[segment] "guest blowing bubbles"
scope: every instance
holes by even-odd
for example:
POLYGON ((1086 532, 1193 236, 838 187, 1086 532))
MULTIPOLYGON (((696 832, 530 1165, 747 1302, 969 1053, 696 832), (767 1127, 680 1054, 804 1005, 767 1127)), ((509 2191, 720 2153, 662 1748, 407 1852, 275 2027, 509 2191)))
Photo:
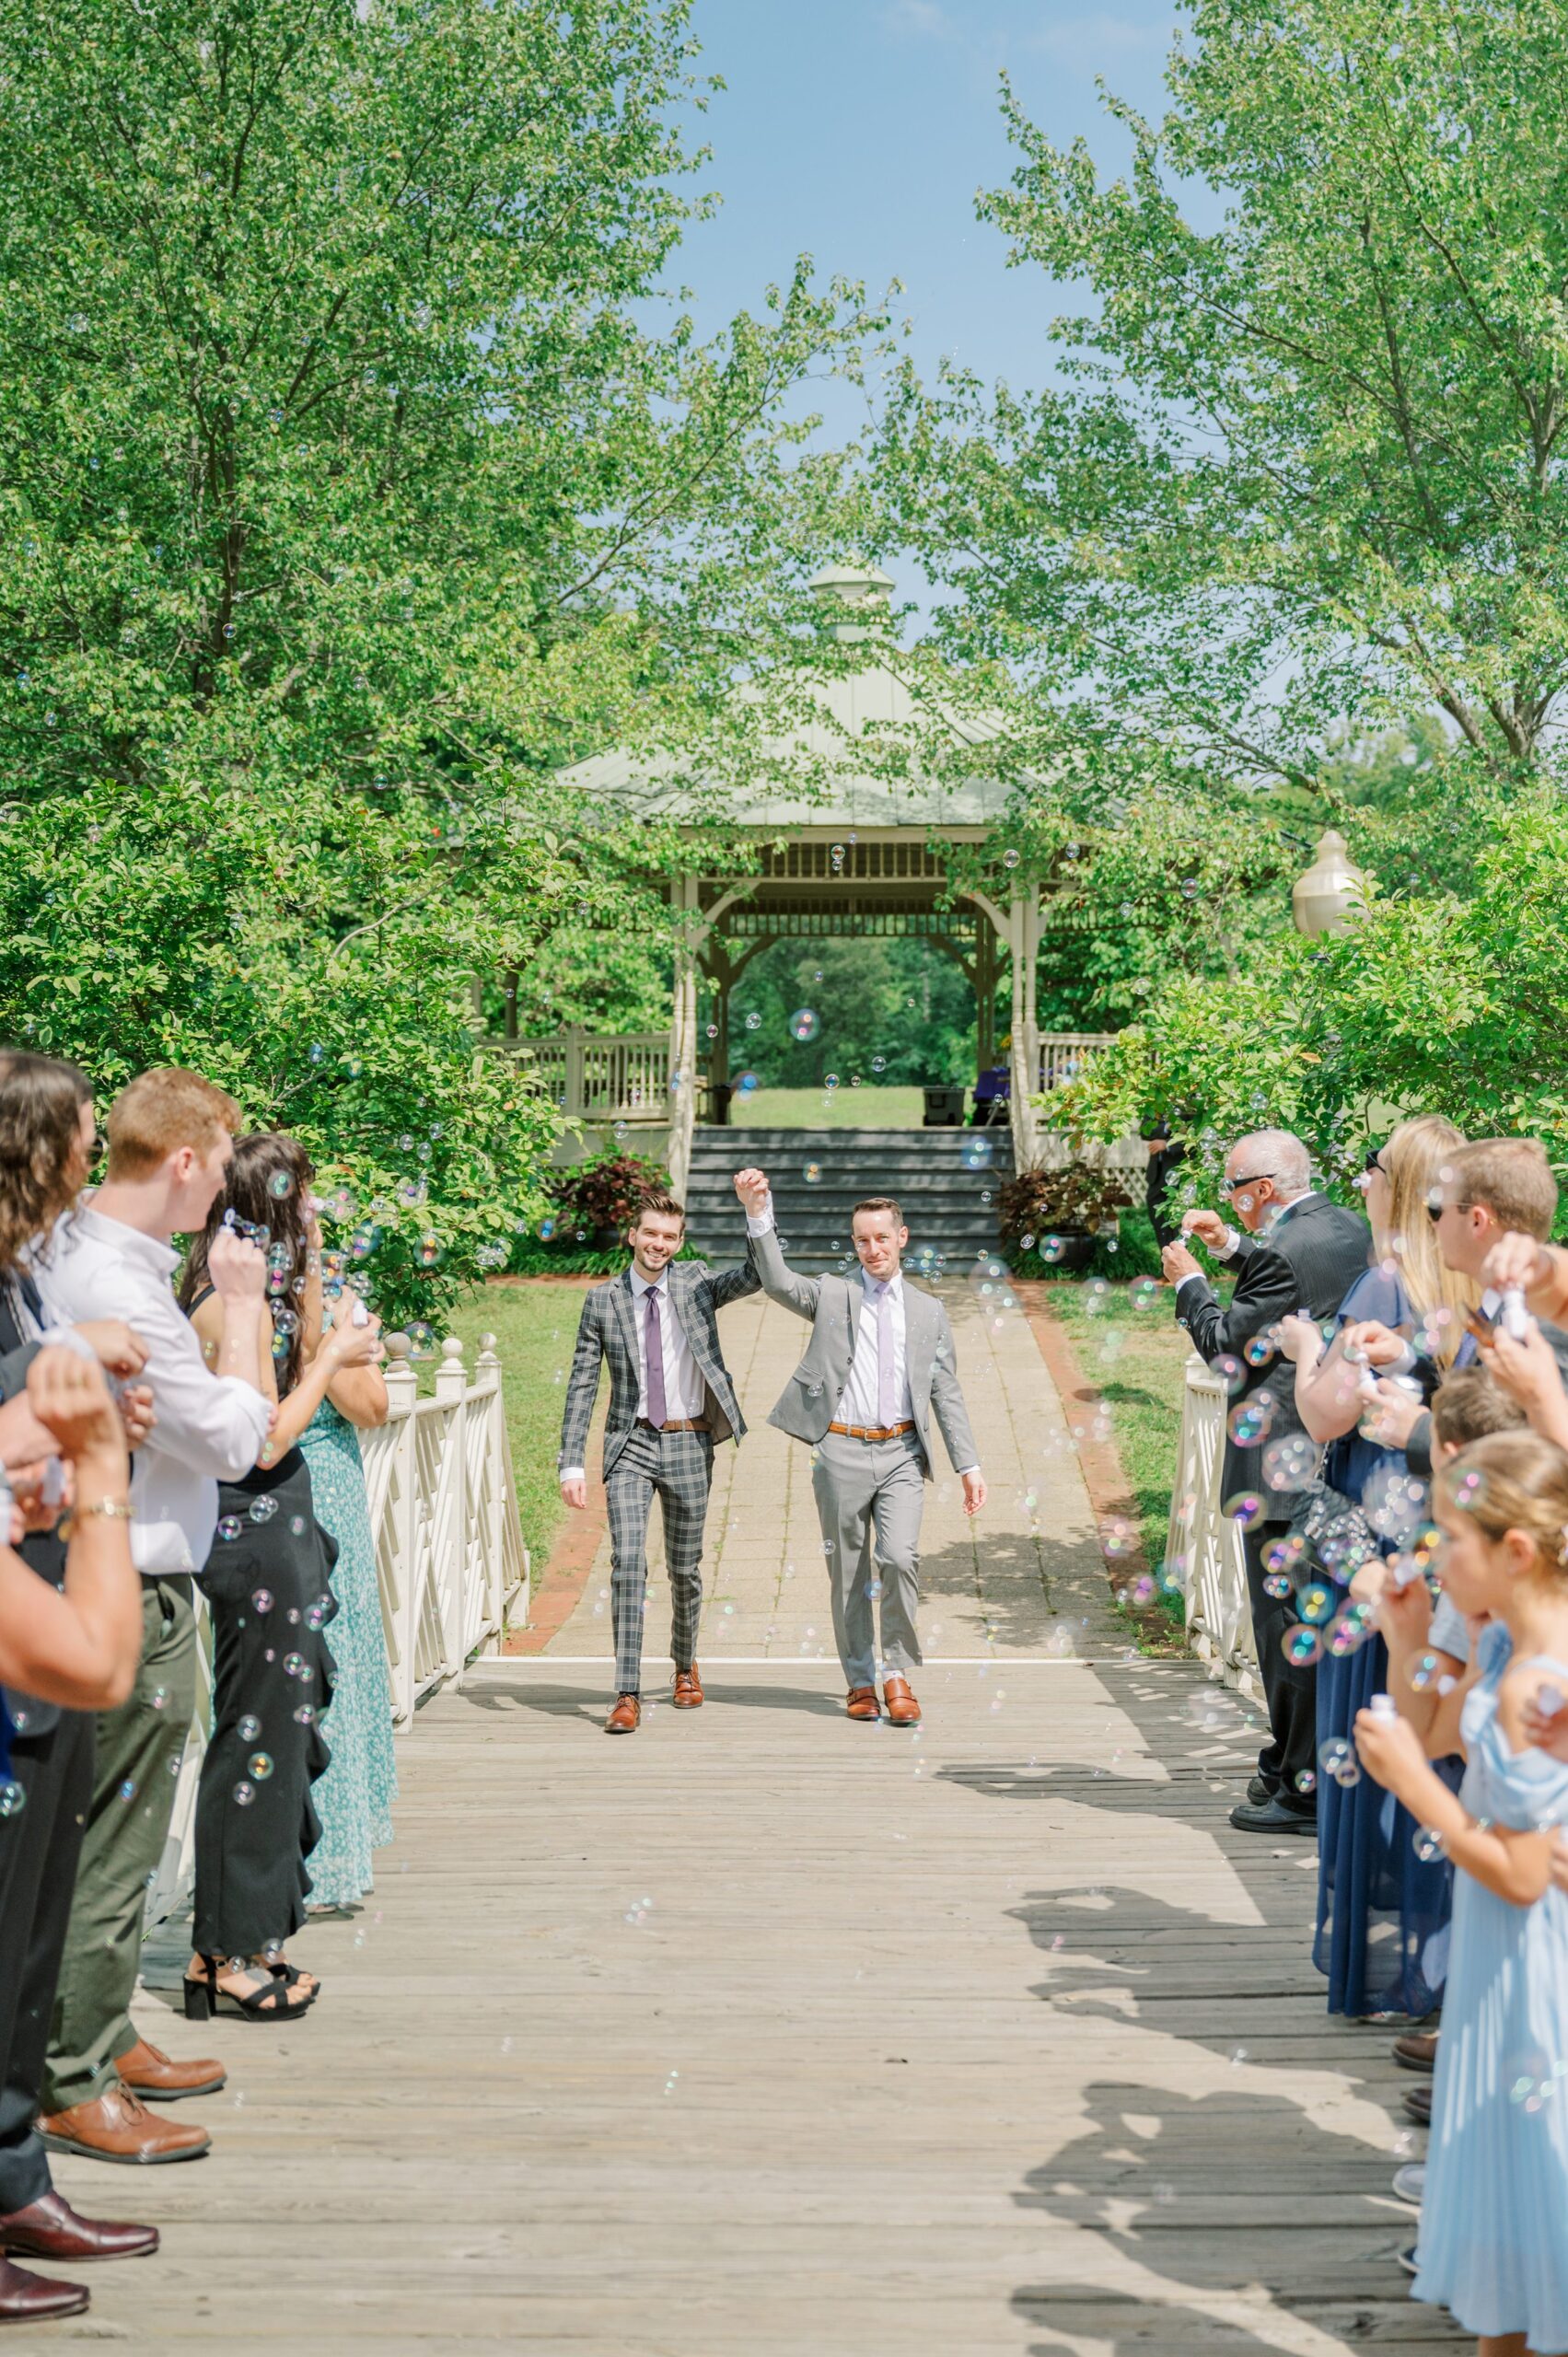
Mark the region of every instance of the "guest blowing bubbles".
POLYGON ((249 2020, 283 2020, 301 2014, 317 1995, 317 1982, 285 1961, 282 1945, 303 1924, 310 1883, 305 1863, 320 1832, 309 1791, 330 1759, 319 1723, 331 1700, 335 1667, 322 1631, 335 1610, 330 1579, 337 1548, 317 1522, 309 1471, 297 1442, 339 1374, 379 1355, 379 1324, 346 1295, 332 1328, 321 1335, 320 1253, 308 1197, 312 1167, 298 1142, 282 1133, 258 1133, 238 1140, 226 1185, 190 1255, 180 1295, 206 1349, 222 1348, 226 1311, 208 1283, 209 1264, 231 1219, 265 1235, 273 1297, 258 1341, 257 1381, 280 1396, 274 1426, 252 1470, 221 1486, 217 1534, 201 1577, 214 1627, 214 1721, 198 1793, 193 1956, 185 1981, 187 2014, 200 2020, 225 2003, 249 2020))

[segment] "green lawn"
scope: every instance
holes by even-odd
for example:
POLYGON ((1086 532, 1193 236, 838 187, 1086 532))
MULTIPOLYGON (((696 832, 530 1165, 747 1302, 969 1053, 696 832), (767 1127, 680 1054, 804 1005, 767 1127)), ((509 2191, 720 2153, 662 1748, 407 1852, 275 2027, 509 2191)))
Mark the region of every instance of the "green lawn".
POLYGON ((731 1101, 730 1122, 731 1127, 774 1127, 795 1129, 854 1128, 921 1130, 923 1109, 923 1093, 919 1087, 850 1087, 847 1074, 842 1086, 831 1093, 830 1103, 821 1089, 763 1087, 731 1101))
MULTIPOLYGON (((493 1283, 474 1291, 440 1330, 457 1334, 465 1343, 465 1362, 471 1374, 482 1333, 494 1331, 502 1368, 503 1391, 522 1527, 536 1582, 542 1572, 556 1528, 563 1516, 556 1476, 564 1385, 584 1296, 584 1287, 546 1278, 514 1283, 493 1283)), ((438 1353, 420 1364, 421 1391, 432 1389, 438 1353)))
MULTIPOLYGON (((1137 1509, 1137 1518, 1146 1561, 1156 1574, 1166 1552, 1167 1521, 1180 1427, 1184 1365, 1191 1347, 1184 1331, 1174 1324, 1169 1288, 1156 1290, 1150 1307, 1134 1307, 1128 1287, 1116 1287, 1099 1298, 1105 1306, 1091 1312, 1087 1287, 1059 1283, 1049 1288, 1050 1306, 1072 1342, 1086 1379, 1098 1387, 1109 1411, 1114 1445, 1137 1509)), ((1164 1599, 1173 1620, 1181 1620, 1180 1598, 1164 1599)))

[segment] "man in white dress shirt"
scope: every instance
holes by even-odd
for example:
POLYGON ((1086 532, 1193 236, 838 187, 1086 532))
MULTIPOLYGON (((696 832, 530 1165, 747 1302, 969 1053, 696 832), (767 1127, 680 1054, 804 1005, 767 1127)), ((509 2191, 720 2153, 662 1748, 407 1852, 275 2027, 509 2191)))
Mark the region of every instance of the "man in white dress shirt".
POLYGON ((587 1506, 586 1446, 602 1361, 610 1364, 611 1391, 604 1434, 603 1465, 612 1549, 611 1606, 617 1656, 617 1695, 605 1726, 612 1734, 634 1733, 640 1722, 640 1680, 646 1582, 646 1529, 654 1496, 659 1496, 671 1595, 675 1707, 699 1708, 703 1699, 695 1650, 702 1599, 701 1561, 715 1441, 743 1435, 745 1425, 720 1346, 715 1314, 723 1305, 759 1289, 750 1264, 722 1271, 676 1258, 684 1237, 684 1208, 667 1192, 645 1196, 628 1234, 633 1263, 621 1276, 589 1293, 585 1302, 565 1399, 559 1477, 564 1502, 578 1511, 587 1506))
POLYGON ((836 1640, 847 1683, 846 1714, 860 1722, 881 1716, 876 1685, 878 1590, 884 1701, 894 1725, 914 1725, 922 1715, 907 1674, 922 1661, 916 1624, 923 1487, 932 1477, 931 1422, 935 1421, 963 1488, 965 1509, 971 1516, 983 1505, 986 1491, 959 1386, 953 1337, 945 1309, 935 1296, 905 1286, 900 1256, 910 1237, 898 1203, 889 1197, 869 1197, 853 1209, 852 1234, 860 1267, 857 1278, 798 1276, 787 1269, 779 1248, 768 1180, 758 1169, 738 1172, 734 1182, 746 1212, 752 1257, 768 1296, 813 1322, 812 1341, 769 1422, 814 1446, 813 1483, 830 1578, 836 1640))
POLYGON ((197 1074, 168 1067, 144 1073, 118 1096, 107 1117, 109 1156, 105 1181, 87 1203, 64 1218, 35 1271, 47 1310, 62 1324, 117 1317, 132 1328, 148 1351, 141 1379, 153 1389, 157 1422, 133 1460, 131 1547, 143 1583, 144 1649, 135 1682, 125 1704, 98 1716, 94 1783, 50 2041, 41 2129, 48 2150, 128 2164, 196 2158, 211 2142, 204 2129, 154 2116, 141 2098, 211 2091, 223 2084, 221 2065, 174 2066, 140 2040, 128 2014, 138 1968, 145 1889, 167 1839, 177 1785, 171 1772, 194 1714, 197 1642, 192 1586, 214 1543, 219 1478, 237 1479, 255 1465, 274 1412, 259 1382, 259 1336, 267 1274, 262 1252, 235 1234, 217 1237, 209 1266, 226 1314, 220 1363, 212 1368, 171 1288, 178 1260, 170 1237, 200 1230, 223 1183, 240 1115, 235 1101, 197 1074))

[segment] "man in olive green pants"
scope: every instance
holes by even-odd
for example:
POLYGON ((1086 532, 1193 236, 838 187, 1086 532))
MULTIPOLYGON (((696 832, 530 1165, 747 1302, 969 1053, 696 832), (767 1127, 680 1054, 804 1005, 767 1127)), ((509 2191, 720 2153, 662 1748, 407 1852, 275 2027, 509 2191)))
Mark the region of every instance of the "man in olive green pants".
POLYGON ((166 1575, 143 1578, 143 1651, 133 1690, 122 1706, 97 1714, 93 1792, 56 1998, 43 2092, 44 2119, 100 2100, 117 2084, 117 2061, 139 2042, 127 2010, 140 1963, 143 1895, 160 1864, 171 1818, 179 1770, 196 1704, 197 1634, 190 1577, 166 1575))

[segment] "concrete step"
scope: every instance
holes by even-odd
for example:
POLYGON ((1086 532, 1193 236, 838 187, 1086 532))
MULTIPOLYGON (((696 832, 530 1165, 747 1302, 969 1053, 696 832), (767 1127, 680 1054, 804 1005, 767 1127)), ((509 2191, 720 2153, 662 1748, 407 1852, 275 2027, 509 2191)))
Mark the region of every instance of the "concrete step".
POLYGON ((998 1248, 996 1190, 1012 1171, 1011 1138, 1006 1131, 768 1130, 738 1128, 700 1130, 695 1136, 686 1195, 691 1239, 699 1251, 717 1263, 729 1260, 739 1248, 741 1216, 733 1191, 733 1172, 750 1162, 769 1172, 777 1218, 793 1266, 810 1275, 851 1262, 849 1215, 854 1202, 868 1194, 893 1193, 903 1207, 911 1232, 910 1262, 921 1273, 961 1272, 998 1248))

